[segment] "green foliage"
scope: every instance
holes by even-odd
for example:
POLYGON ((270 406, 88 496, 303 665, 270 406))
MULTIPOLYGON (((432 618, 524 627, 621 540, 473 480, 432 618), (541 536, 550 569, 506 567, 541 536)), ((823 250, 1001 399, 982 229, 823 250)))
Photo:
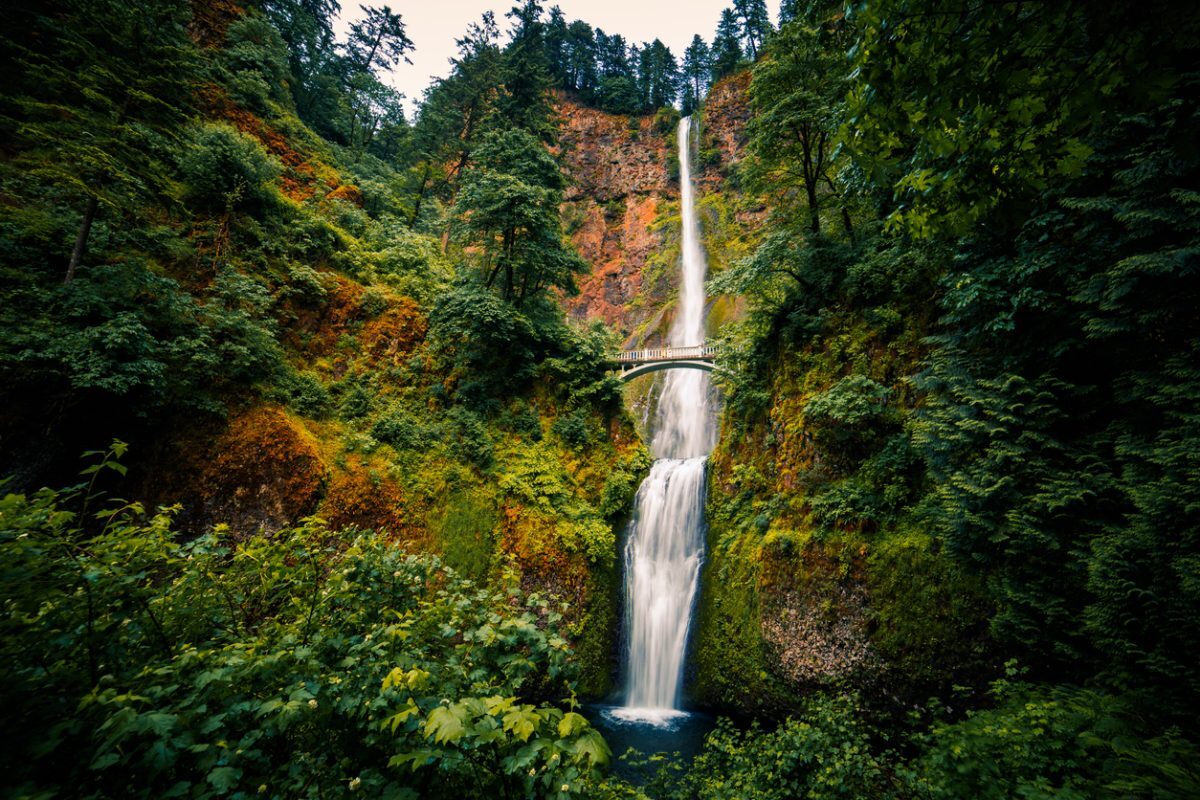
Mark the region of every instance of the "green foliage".
POLYGON ((279 167, 266 153, 257 141, 228 125, 218 124, 207 124, 198 128, 192 136, 190 146, 181 159, 181 171, 188 185, 189 197, 199 208, 215 211, 236 209, 245 210, 260 207, 272 198, 271 185, 279 175, 279 167))
POLYGON ((218 54, 218 63, 225 73, 224 84, 229 87, 232 98, 240 104, 259 113, 270 113, 272 103, 291 104, 291 98, 286 86, 289 78, 288 50, 276 28, 264 16, 248 14, 229 24, 224 45, 218 54))
POLYGON ((880 796, 880 789, 885 783, 885 766, 873 756, 868 730, 856 713, 857 709, 851 698, 818 696, 808 704, 802 717, 788 721, 767 734, 755 726, 742 732, 723 719, 706 741, 704 753, 698 756, 685 780, 692 792, 680 795, 701 798, 755 798, 784 800, 788 798, 843 798, 847 800, 880 796))
MULTIPOLYGON (((211 797, 260 792, 299 797, 338 796, 355 791, 393 796, 460 797, 480 786, 524 796, 569 797, 609 758, 606 744, 581 715, 570 711, 573 672, 566 643, 554 630, 559 617, 537 598, 479 589, 428 557, 408 556, 371 534, 331 534, 318 519, 268 537, 237 540, 221 529, 183 543, 171 531, 171 508, 147 518, 139 505, 100 501, 87 487, 0 499, 0 591, 3 595, 4 722, 25 732, 3 755, 6 783, 23 794, 67 792, 92 796, 211 797)), ((119 470, 119 443, 89 473, 119 470)))
POLYGON ((993 225, 1020 225, 1020 216, 1039 194, 1064 178, 1080 175, 1095 143, 1088 140, 1107 109, 1122 107, 1137 114, 1181 90, 1180 69, 1188 69, 1198 30, 1194 14, 1176 14, 1170 2, 1152 6, 1109 5, 1100 13, 1089 3, 966 5, 946 0, 886 0, 852 5, 850 19, 858 37, 851 51, 856 78, 850 92, 845 138, 870 181, 892 191, 889 221, 923 237, 942 232, 961 234, 986 220, 993 225), (1149 24, 1151 18, 1178 18, 1180 27, 1149 24))
POLYGON ((497 395, 526 380, 532 375, 534 352, 534 330, 528 319, 514 310, 493 293, 469 285, 460 287, 442 296, 430 316, 430 337, 434 352, 449 362, 460 378, 455 393, 470 404, 477 405, 485 398, 497 395))
POLYGON ((475 164, 464 173, 461 190, 454 207, 454 213, 460 217, 463 241, 482 250, 481 279, 488 288, 496 287, 503 299, 519 307, 552 287, 574 292, 574 276, 586 270, 586 265, 575 251, 563 242, 559 212, 563 178, 553 157, 535 137, 521 129, 486 135, 474 156, 475 164))
POLYGON ((203 295, 191 296, 174 280, 153 274, 143 262, 133 261, 96 268, 69 286, 44 289, 13 283, 12 300, 2 317, 4 330, 0 369, 7 374, 6 389, 13 393, 23 386, 54 386, 60 382, 82 396, 112 396, 130 399, 136 412, 147 415, 168 407, 218 410, 221 392, 270 377, 280 369, 281 355, 273 327, 262 317, 271 300, 258 283, 232 270, 222 272, 203 295))
POLYGON ((589 413, 585 407, 580 407, 559 417, 551 428, 569 448, 578 450, 586 446, 591 438, 589 413))
POLYGON ((652 462, 649 452, 644 448, 638 448, 625 458, 621 459, 607 475, 602 491, 599 510, 605 518, 613 519, 631 510, 634 497, 641 482, 647 475, 652 462))
POLYGON ((458 573, 472 580, 481 581, 485 579, 490 566, 493 547, 492 536, 496 521, 496 514, 490 498, 482 497, 476 492, 463 491, 449 497, 431 525, 436 541, 441 549, 443 562, 458 573))

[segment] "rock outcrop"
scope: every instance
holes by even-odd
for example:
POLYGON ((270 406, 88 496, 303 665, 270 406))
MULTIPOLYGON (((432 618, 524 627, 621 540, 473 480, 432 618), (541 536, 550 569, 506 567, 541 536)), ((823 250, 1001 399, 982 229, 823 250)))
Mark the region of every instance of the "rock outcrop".
MULTIPOLYGON (((562 209, 565 226, 576 248, 592 267, 589 273, 578 280, 580 294, 562 299, 569 315, 578 321, 601 320, 632 340, 654 341, 657 330, 670 321, 669 300, 676 276, 669 267, 677 257, 677 231, 661 222, 676 214, 679 195, 675 115, 668 113, 639 117, 618 116, 583 106, 567 95, 560 94, 556 103, 560 120, 559 151, 570 181, 562 209)), ((704 146, 716 151, 711 163, 697 165, 702 194, 726 191, 724 180, 740 159, 748 110, 745 94, 749 73, 741 73, 715 84, 704 112, 704 146)), ((754 225, 758 220, 739 216, 736 222, 754 225)))

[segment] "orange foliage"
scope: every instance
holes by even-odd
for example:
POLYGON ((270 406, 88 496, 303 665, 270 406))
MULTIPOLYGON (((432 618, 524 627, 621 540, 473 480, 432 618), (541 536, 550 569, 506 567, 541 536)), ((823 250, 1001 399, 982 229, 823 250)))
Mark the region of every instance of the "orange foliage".
POLYGON ((350 184, 343 184, 332 190, 327 196, 328 199, 335 199, 350 203, 361 208, 364 204, 364 196, 359 188, 350 184))
POLYGON ((233 417, 223 429, 215 432, 205 427, 194 429, 165 452, 160 463, 148 470, 146 496, 153 503, 181 503, 185 509, 179 521, 182 530, 199 533, 218 523, 228 523, 235 535, 248 536, 261 530, 272 531, 293 523, 314 511, 324 488, 327 471, 308 432, 277 406, 258 406, 233 417))
POLYGON ((234 20, 245 13, 244 8, 231 0, 191 0, 192 19, 189 25, 189 32, 196 43, 201 47, 212 48, 219 46, 224 40, 228 29, 234 20))
POLYGON ((289 338, 289 344, 313 357, 330 354, 339 339, 350 329, 352 324, 361 321, 363 316, 361 306, 363 287, 357 283, 334 273, 322 273, 328 284, 332 283, 324 301, 317 308, 293 307, 295 318, 294 330, 289 338), (310 334, 303 346, 297 333, 310 334))
POLYGON ((360 470, 340 474, 333 480, 321 509, 321 514, 333 529, 354 528, 365 530, 382 530, 395 539, 406 541, 424 538, 424 531, 420 516, 412 513, 410 505, 398 486, 386 479, 372 480, 360 470))
POLYGON ((523 589, 557 596, 570 603, 575 612, 582 612, 587 595, 590 574, 586 560, 582 555, 565 552, 557 536, 554 517, 514 503, 506 503, 502 509, 499 543, 500 550, 510 556, 521 573, 523 589))
POLYGON ((426 317, 422 314, 417 303, 410 298, 401 297, 389 305, 388 309, 379 316, 365 325, 362 332, 362 340, 366 351, 374 360, 384 360, 393 364, 398 364, 424 339, 428 326, 426 317))

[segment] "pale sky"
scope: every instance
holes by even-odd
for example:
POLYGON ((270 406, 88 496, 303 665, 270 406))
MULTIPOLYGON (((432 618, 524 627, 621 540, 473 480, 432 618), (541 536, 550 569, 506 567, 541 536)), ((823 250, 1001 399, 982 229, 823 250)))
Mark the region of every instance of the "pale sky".
MULTIPOLYGON (((445 77, 451 69, 447 60, 457 52, 453 41, 464 33, 469 23, 479 20, 483 12, 492 10, 503 34, 507 34, 510 22, 503 16, 517 1, 513 0, 387 0, 387 4, 402 16, 409 38, 414 42, 415 51, 409 54, 412 65, 401 62, 391 75, 392 86, 406 95, 405 109, 409 118, 433 77, 445 77)), ((679 60, 696 32, 710 44, 722 10, 732 6, 732 0, 556 0, 544 0, 545 9, 558 4, 567 20, 581 19, 609 34, 620 34, 633 44, 660 38, 679 60)), ((342 15, 336 27, 340 40, 344 40, 350 21, 360 18, 359 0, 342 0, 342 15)), ((768 0, 772 22, 776 22, 779 0, 768 0)), ((386 0, 371 0, 372 5, 384 5, 386 0)))

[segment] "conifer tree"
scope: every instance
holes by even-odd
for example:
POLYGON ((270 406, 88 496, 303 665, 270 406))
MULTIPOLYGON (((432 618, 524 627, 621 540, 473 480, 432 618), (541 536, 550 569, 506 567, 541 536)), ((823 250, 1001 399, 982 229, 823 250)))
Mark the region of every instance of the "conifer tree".
POLYGON ((746 45, 746 53, 751 61, 756 61, 766 39, 770 35, 772 28, 765 0, 734 0, 734 12, 739 22, 741 36, 746 45))
POLYGON ((102 1, 65 3, 66 25, 60 15, 30 15, 23 30, 9 29, 1 40, 8 61, 8 109, 0 120, 5 141, 22 149, 17 164, 69 197, 80 215, 73 241, 64 248, 64 282, 71 282, 84 259, 94 223, 101 213, 135 217, 151 206, 170 203, 173 156, 190 97, 190 81, 196 66, 193 46, 185 28, 189 7, 181 0, 143 0, 139 2, 102 1))
POLYGON ((710 53, 712 66, 712 77, 714 81, 734 72, 742 62, 743 54, 740 40, 741 36, 739 23, 733 9, 723 9, 710 53))
POLYGON ((550 287, 573 291, 574 276, 586 270, 586 264, 570 246, 564 244, 558 209, 565 181, 558 164, 540 141, 522 129, 489 133, 483 141, 472 165, 464 176, 462 190, 454 208, 460 220, 460 236, 464 242, 480 249, 482 255, 481 278, 486 287, 497 289, 503 299, 518 306, 550 287))
POLYGON ((709 49, 707 44, 697 33, 685 52, 682 71, 682 76, 684 85, 683 112, 687 114, 697 107, 704 96, 708 83, 711 71, 711 62, 709 49))
POLYGON ((513 7, 506 15, 512 22, 511 41, 504 51, 503 66, 503 81, 505 93, 500 105, 501 112, 510 124, 532 132, 546 140, 552 135, 550 122, 552 111, 548 94, 553 82, 548 66, 544 43, 544 24, 541 20, 542 6, 540 0, 526 0, 522 5, 513 7))

